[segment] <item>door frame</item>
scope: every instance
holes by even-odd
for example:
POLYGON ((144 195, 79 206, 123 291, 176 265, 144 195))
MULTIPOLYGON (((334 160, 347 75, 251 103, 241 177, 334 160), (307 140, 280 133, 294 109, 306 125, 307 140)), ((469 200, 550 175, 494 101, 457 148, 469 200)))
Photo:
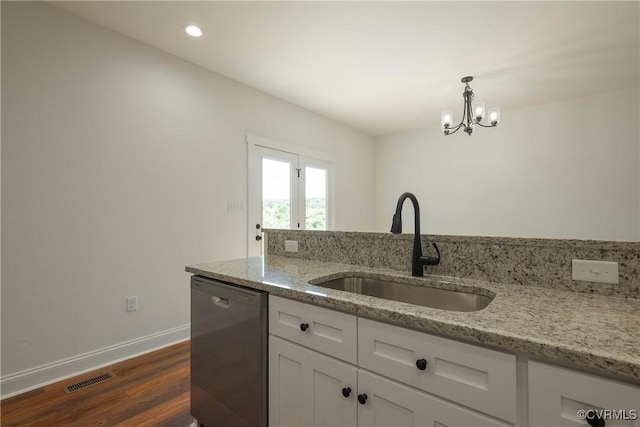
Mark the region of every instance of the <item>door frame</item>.
POLYGON ((308 158, 319 161, 318 164, 323 163, 330 164, 328 186, 328 190, 332 196, 328 208, 328 214, 331 219, 328 224, 328 228, 337 228, 337 220, 336 215, 337 209, 336 184, 338 171, 336 159, 335 155, 305 147, 284 143, 253 134, 246 133, 245 141, 247 144, 247 169, 248 173, 247 177, 247 256, 252 256, 251 249, 255 243, 255 219, 261 217, 261 206, 257 206, 254 202, 257 197, 257 192, 262 190, 256 188, 252 188, 252 183, 255 182, 259 174, 261 175, 261 168, 256 168, 251 166, 256 163, 256 158, 260 152, 260 148, 265 148, 295 154, 304 158, 308 158))

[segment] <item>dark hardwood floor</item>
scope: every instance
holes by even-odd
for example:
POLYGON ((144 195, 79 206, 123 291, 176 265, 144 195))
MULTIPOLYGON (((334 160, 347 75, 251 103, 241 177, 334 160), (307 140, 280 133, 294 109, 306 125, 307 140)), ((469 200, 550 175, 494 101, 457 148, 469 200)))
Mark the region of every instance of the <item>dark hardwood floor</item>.
POLYGON ((190 341, 187 341, 94 371, 31 391, 2 401, 0 421, 1 427, 50 426, 142 426, 187 427, 194 421, 189 412, 190 341), (66 386, 107 372, 114 372, 115 377, 67 395, 62 388, 66 386))

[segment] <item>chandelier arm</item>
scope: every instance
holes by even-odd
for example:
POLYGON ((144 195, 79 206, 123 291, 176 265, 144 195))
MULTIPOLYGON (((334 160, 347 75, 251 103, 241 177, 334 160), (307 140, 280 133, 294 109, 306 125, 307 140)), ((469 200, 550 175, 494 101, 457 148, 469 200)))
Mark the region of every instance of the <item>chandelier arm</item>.
POLYGON ((485 125, 479 122, 475 122, 475 124, 479 125, 479 126, 487 128, 495 127, 498 125, 494 125, 488 124, 490 125, 485 125))
POLYGON ((450 128, 448 129, 453 129, 458 130, 460 127, 465 126, 466 126, 464 122, 464 117, 459 124, 455 127, 454 128, 450 128))
POLYGON ((446 136, 451 135, 459 130, 463 125, 462 121, 461 123, 454 128, 453 128, 444 129, 450 131, 444 135, 446 136), (453 129, 453 131, 450 130, 453 129))

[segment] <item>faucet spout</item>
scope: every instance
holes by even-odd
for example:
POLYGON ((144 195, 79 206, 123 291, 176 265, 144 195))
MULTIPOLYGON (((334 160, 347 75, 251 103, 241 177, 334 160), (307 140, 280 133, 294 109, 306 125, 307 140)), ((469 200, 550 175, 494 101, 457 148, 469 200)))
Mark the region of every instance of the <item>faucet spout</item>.
POLYGON ((411 200, 414 210, 414 234, 412 258, 412 276, 423 276, 424 271, 423 266, 428 265, 438 265, 440 261, 440 254, 436 244, 432 244, 437 254, 437 258, 433 257, 424 257, 422 254, 420 231, 420 213, 418 201, 414 194, 406 192, 399 197, 394 215, 392 220, 391 233, 399 235, 402 231, 402 211, 403 205, 406 199, 411 200))

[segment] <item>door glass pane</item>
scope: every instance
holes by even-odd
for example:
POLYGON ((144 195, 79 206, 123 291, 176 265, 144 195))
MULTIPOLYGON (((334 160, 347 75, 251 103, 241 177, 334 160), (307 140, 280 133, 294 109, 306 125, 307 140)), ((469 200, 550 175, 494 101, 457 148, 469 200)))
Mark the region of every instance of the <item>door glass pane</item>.
POLYGON ((290 173, 291 168, 290 163, 271 159, 262 158, 262 214, 263 228, 289 229, 291 222, 291 187, 290 182, 291 178, 290 173))
POLYGON ((305 169, 305 197, 306 209, 305 228, 309 230, 327 230, 327 170, 307 166, 305 169))

